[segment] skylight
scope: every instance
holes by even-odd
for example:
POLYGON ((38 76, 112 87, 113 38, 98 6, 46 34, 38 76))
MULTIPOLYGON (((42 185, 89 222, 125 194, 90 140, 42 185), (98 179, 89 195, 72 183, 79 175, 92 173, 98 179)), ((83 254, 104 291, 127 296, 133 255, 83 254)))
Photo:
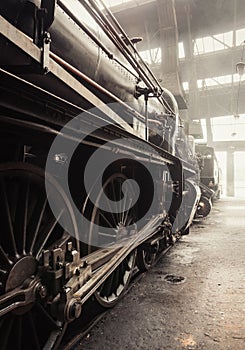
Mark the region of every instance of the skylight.
POLYGON ((202 54, 207 53, 214 52, 232 47, 233 34, 231 30, 230 32, 223 33, 216 35, 199 38, 194 40, 194 55, 202 54))
POLYGON ((120 5, 131 1, 133 0, 104 0, 105 4, 109 7, 114 7, 112 6, 120 5))
MULTIPOLYGON (((230 74, 231 75, 220 76, 211 78, 201 79, 197 81, 197 85, 199 89, 204 89, 207 87, 213 87, 228 84, 232 84, 232 75, 230 74)), ((238 74, 234 74, 233 77, 233 83, 237 83, 240 81, 240 77, 238 74)), ((245 77, 242 77, 241 81, 245 81, 245 77)))
POLYGON ((153 48, 155 49, 140 51, 139 53, 142 58, 146 63, 151 64, 161 63, 161 49, 159 48, 153 48))
POLYGON ((188 91, 189 89, 189 83, 187 82, 182 82, 182 84, 184 91, 188 91))
POLYGON ((245 28, 241 29, 240 29, 236 31, 236 45, 238 46, 242 44, 245 40, 245 28))
POLYGON ((185 58, 185 52, 183 42, 179 42, 178 45, 179 59, 185 58))

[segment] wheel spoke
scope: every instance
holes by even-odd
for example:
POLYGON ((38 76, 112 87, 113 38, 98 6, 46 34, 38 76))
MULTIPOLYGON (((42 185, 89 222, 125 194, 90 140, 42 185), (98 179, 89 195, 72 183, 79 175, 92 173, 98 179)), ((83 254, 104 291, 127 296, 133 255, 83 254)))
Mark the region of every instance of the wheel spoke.
POLYGON ((15 350, 21 350, 22 338, 22 317, 17 317, 16 320, 16 326, 15 324, 16 330, 17 345, 17 349, 15 350))
POLYGON ((154 246, 143 246, 138 248, 137 255, 137 265, 140 271, 143 272, 147 271, 153 265, 154 265, 156 259, 157 253, 159 249, 159 245, 158 243, 154 246))
MULTIPOLYGON (((52 186, 52 192, 49 196, 55 199, 58 197, 62 205, 59 216, 55 218, 49 205, 45 189, 45 174, 43 170, 27 163, 9 163, 0 165, 0 213, 2 228, 2 233, 0 239, 0 296, 4 297, 7 292, 11 292, 16 286, 23 287, 34 279, 43 281, 45 277, 44 263, 40 257, 43 249, 51 250, 60 246, 65 254, 66 241, 73 240, 58 223, 60 218, 71 221, 75 233, 77 229, 74 214, 65 195, 61 194, 59 186, 51 176, 46 177, 52 186)), ((45 344, 52 344, 52 348, 60 343, 65 327, 65 323, 55 321, 56 317, 51 314, 49 305, 45 304, 41 298, 36 296, 32 303, 19 307, 0 318, 0 350, 42 349, 45 344)), ((52 286, 47 291, 47 300, 51 301, 56 293, 52 286)))
MULTIPOLYGON (((101 245, 95 243, 97 242, 105 242, 105 246, 118 242, 120 238, 125 238, 127 234, 126 224, 134 221, 133 212, 131 208, 132 200, 134 193, 133 187, 129 183, 125 190, 125 194, 122 190, 122 185, 127 179, 126 175, 119 173, 112 173, 103 184, 103 191, 99 191, 97 195, 94 207, 90 207, 91 203, 83 208, 84 212, 88 211, 88 218, 90 218, 90 225, 88 229, 88 237, 87 254, 97 250, 101 245), (99 210, 102 199, 102 192, 106 195, 108 211, 99 210), (113 223, 115 223, 115 235, 108 232, 102 229, 98 230, 97 227, 113 228, 113 223), (114 201, 116 210, 112 212, 112 204, 114 201)), ((123 293, 129 282, 131 275, 132 266, 131 262, 134 261, 136 252, 135 251, 130 254, 129 258, 130 264, 128 261, 122 261, 111 274, 95 293, 95 297, 99 304, 105 307, 112 307, 117 301, 123 293)))
POLYGON ((102 297, 106 297, 110 296, 113 282, 113 274, 108 277, 108 278, 105 282, 102 289, 101 288, 100 294, 102 297))
POLYGON ((46 198, 40 202, 42 203, 41 205, 38 203, 36 208, 34 209, 35 213, 35 215, 33 212, 33 221, 31 221, 35 224, 34 233, 31 232, 33 232, 31 228, 29 234, 30 235, 32 236, 32 241, 29 252, 32 254, 37 238, 38 234, 43 218, 44 213, 46 208, 48 199, 46 198), (37 217, 38 219, 36 223, 34 217, 37 217))
POLYGON ((57 218, 55 217, 53 217, 48 226, 43 228, 42 232, 40 232, 37 238, 35 245, 33 249, 33 253, 36 258, 39 259, 39 257, 45 245, 53 232, 61 217, 64 212, 64 210, 62 210, 57 218))
POLYGON ((1 328, 1 350, 7 350, 8 342, 9 344, 9 339, 11 332, 14 320, 14 317, 10 318, 5 318, 1 328))
POLYGON ((116 228, 118 223, 117 220, 115 218, 114 213, 112 209, 111 205, 109 201, 109 199, 105 193, 106 200, 108 204, 108 210, 109 208, 108 212, 112 215, 111 216, 113 219, 115 226, 116 228))
POLYGON ((11 215, 12 219, 12 222, 16 221, 15 220, 15 216, 17 211, 18 203, 18 197, 20 185, 20 183, 15 182, 11 182, 11 184, 8 189, 8 195, 9 203, 11 203, 10 210, 11 215))
POLYGON ((38 336, 37 331, 33 317, 32 312, 29 312, 28 314, 28 318, 29 322, 32 332, 33 339, 35 344, 35 349, 40 350, 41 350, 40 343, 38 336))
POLYGON ((129 204, 129 208, 126 212, 125 217, 124 215, 123 225, 126 226, 128 225, 127 221, 129 214, 132 202, 132 198, 130 198, 129 204))
POLYGON ((121 223, 122 207, 122 189, 121 182, 119 182, 118 187, 118 191, 119 195, 118 199, 119 203, 119 209, 118 218, 118 222, 121 223))
POLYGON ((0 259, 2 260, 3 264, 9 266, 9 268, 12 264, 13 266, 13 263, 9 258, 7 254, 2 247, 1 245, 0 248, 0 259))
MULTIPOLYGON (((124 195, 123 202, 123 207, 121 215, 121 221, 119 222, 124 223, 124 217, 126 209, 126 206, 128 194, 128 188, 127 188, 124 195)), ((129 210, 130 209, 127 209, 127 213, 129 210)))
POLYGON ((0 268, 0 274, 7 274, 7 271, 0 268))
POLYGON ((37 303, 36 306, 38 310, 38 312, 44 314, 42 315, 46 318, 46 322, 48 322, 53 326, 51 327, 57 328, 57 325, 55 321, 54 320, 47 311, 41 304, 37 303))
POLYGON ((116 215, 116 219, 117 223, 116 221, 116 226, 118 225, 119 221, 118 213, 119 211, 118 205, 116 203, 118 202, 117 199, 115 187, 114 183, 116 182, 112 181, 111 184, 112 189, 113 199, 116 205, 116 209, 117 213, 114 215, 116 215))
POLYGON ((17 206, 16 210, 15 217, 14 229, 15 237, 18 237, 17 242, 16 240, 17 244, 18 251, 21 255, 26 253, 26 240, 27 224, 28 208, 29 200, 30 182, 28 181, 24 184, 20 184, 22 185, 18 194, 17 206))
POLYGON ((124 265, 123 263, 119 265, 119 278, 118 276, 119 280, 119 283, 123 285, 124 287, 124 275, 125 271, 124 269, 124 265))
POLYGON ((111 295, 113 292, 117 297, 116 291, 117 293, 117 290, 120 285, 120 278, 119 280, 120 272, 120 266, 118 266, 114 272, 113 275, 113 279, 111 291, 111 295))
POLYGON ((98 290, 95 294, 96 299, 102 306, 107 307, 112 307, 123 294, 130 280, 133 267, 133 262, 135 258, 135 252, 132 252, 127 258, 122 261, 107 279, 98 290))
POLYGON ((132 216, 128 215, 127 218, 126 223, 125 221, 125 225, 126 227, 131 225, 132 224, 134 220, 132 216))
POLYGON ((4 228, 5 226, 6 231, 5 233, 6 237, 9 237, 11 242, 13 255, 17 258, 19 257, 17 250, 17 248, 14 234, 13 225, 11 217, 9 204, 7 196, 5 184, 4 184, 2 178, 0 181, 0 196, 2 199, 2 208, 3 216, 2 218, 4 222, 5 220, 5 225, 3 224, 4 228))
POLYGON ((105 221, 106 221, 109 226, 109 227, 114 229, 114 227, 111 223, 106 217, 103 213, 104 212, 100 211, 100 214, 105 221))
POLYGON ((28 212, 29 196, 30 188, 30 184, 29 180, 27 186, 26 190, 24 206, 23 225, 23 252, 24 254, 26 249, 27 229, 27 220, 28 212))

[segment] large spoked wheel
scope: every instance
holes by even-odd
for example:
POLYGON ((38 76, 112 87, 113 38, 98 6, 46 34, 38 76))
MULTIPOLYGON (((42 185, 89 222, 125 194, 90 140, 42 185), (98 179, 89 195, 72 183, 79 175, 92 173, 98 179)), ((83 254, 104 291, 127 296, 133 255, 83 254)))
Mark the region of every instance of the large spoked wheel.
POLYGON ((124 294, 127 288, 130 281, 135 263, 135 259, 136 253, 134 251, 125 258, 119 265, 94 294, 95 298, 101 306, 108 308, 113 307, 117 302, 124 294))
POLYGON ((159 250, 159 242, 158 242, 153 245, 148 244, 138 248, 137 251, 137 258, 136 260, 137 266, 141 272, 143 272, 147 271, 155 264, 159 250))
MULTIPOLYGON (((58 223, 58 218, 54 217, 50 208, 46 197, 44 172, 40 169, 26 163, 7 163, 0 165, 0 207, 1 225, 0 248, 0 341, 2 350, 40 349, 44 348, 54 349, 59 342, 65 324, 56 320, 51 314, 48 305, 55 296, 51 294, 53 288, 41 279, 45 269, 42 259, 42 251, 61 247, 70 237, 58 223), (29 290, 29 294, 23 295, 23 291, 29 290)), ((57 196, 57 200, 62 201, 63 209, 60 213, 61 217, 74 223, 74 233, 76 229, 71 209, 57 187, 52 182, 53 190, 53 195, 57 196)), ((76 238, 72 243, 77 245, 76 238)))
POLYGON ((87 230, 87 241, 88 245, 87 252, 89 254, 101 247, 107 247, 112 244, 116 243, 128 238, 131 234, 135 233, 136 227, 135 223, 136 219, 136 212, 135 208, 132 204, 135 197, 135 193, 133 188, 129 183, 124 192, 123 189, 123 184, 128 178, 123 174, 119 173, 115 173, 108 178, 104 183, 96 197, 96 200, 94 204, 88 204, 88 199, 86 202, 86 207, 83 211, 84 214, 87 210, 87 209, 92 207, 92 211, 90 208, 89 226, 87 230), (112 203, 115 203, 115 208, 112 207, 112 203))
MULTIPOLYGON (((128 238, 135 233, 137 228, 135 223, 136 219, 136 210, 132 205, 135 194, 133 187, 129 185, 123 190, 123 184, 127 178, 124 174, 116 173, 109 177, 104 183, 96 198, 96 201, 90 210, 91 216, 88 232, 88 242, 87 253, 89 254, 101 247, 107 247, 117 243, 127 242, 128 238), (117 203, 116 212, 114 212, 110 201, 117 203), (106 199, 103 199, 103 209, 101 209, 102 197, 104 193, 106 199)), ((131 252, 119 265, 100 287, 95 294, 96 300, 104 307, 112 307, 123 294, 127 287, 130 280, 135 263, 136 252, 131 252)))
POLYGON ((197 218, 206 218, 209 214, 211 212, 212 206, 211 200, 204 196, 202 196, 198 204, 197 210, 196 212, 197 218))

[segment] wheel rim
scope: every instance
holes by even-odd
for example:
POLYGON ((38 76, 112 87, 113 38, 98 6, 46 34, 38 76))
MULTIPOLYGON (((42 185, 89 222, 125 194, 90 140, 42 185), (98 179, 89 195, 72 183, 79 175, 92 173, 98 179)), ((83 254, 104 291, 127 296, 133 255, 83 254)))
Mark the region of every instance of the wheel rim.
MULTIPOLYGON (((87 253, 89 254, 100 247, 104 247, 110 245, 123 239, 134 233, 137 228, 135 222, 136 220, 135 207, 131 207, 135 194, 133 187, 130 184, 123 195, 122 186, 124 181, 128 179, 125 175, 119 173, 115 173, 106 180, 96 198, 94 205, 92 205, 92 210, 90 216, 87 236, 88 248, 87 253), (116 202, 120 201, 120 205, 117 209, 118 212, 114 212, 108 200, 105 204, 105 210, 100 209, 100 202, 103 194, 105 194, 105 198, 116 202)), ((83 211, 85 214, 87 207, 83 211)))
MULTIPOLYGON (((131 207, 135 193, 133 187, 129 185, 123 195, 122 186, 124 181, 128 179, 124 174, 119 173, 115 173, 106 180, 97 196, 93 207, 91 211, 90 222, 88 230, 88 240, 87 255, 98 249, 121 241, 128 238, 128 237, 136 232, 137 228, 135 223, 136 221, 136 212, 135 207, 131 207), (117 209, 118 213, 114 213, 108 201, 107 204, 106 210, 100 210, 100 203, 103 192, 110 200, 117 202, 121 201, 121 207, 117 209), (108 234, 108 227, 110 231, 108 234)), ((95 293, 96 300, 104 307, 112 307, 124 293, 129 283, 134 266, 136 253, 132 252, 127 258, 122 261, 119 265, 106 280, 95 293)), ((87 208, 82 211, 85 212, 87 208)))
MULTIPOLYGON (((61 227, 49 208, 45 190, 45 181, 44 172, 40 169, 27 164, 19 163, 0 164, 0 210, 2 221, 2 233, 0 239, 0 270, 1 282, 0 297, 4 297, 8 293, 32 280, 38 281, 42 279, 39 264, 43 250, 55 246, 59 247, 61 243, 71 238, 61 227)), ((43 300, 38 297, 32 302, 7 313, 0 318, 0 329, 1 349, 41 349, 48 343, 50 349, 54 346, 62 332, 63 323, 59 322, 52 318, 47 308, 47 299, 43 300)), ((68 208, 64 206, 64 212, 60 212, 60 217, 70 215, 68 208)), ((76 240, 72 241, 77 244, 76 240)))
POLYGON ((108 308, 113 307, 117 302, 124 294, 127 288, 130 281, 135 263, 136 252, 134 251, 125 258, 119 265, 94 294, 96 299, 101 306, 108 308))
POLYGON ((145 247, 139 247, 137 251, 137 258, 136 263, 137 261, 137 267, 138 267, 140 271, 144 272, 150 269, 151 265, 152 267, 156 261, 157 255, 160 249, 159 242, 158 242, 153 246, 149 245, 145 247))
POLYGON ((203 196, 202 196, 198 204, 197 211, 197 215, 204 218, 207 217, 210 212, 212 208, 212 206, 211 201, 207 198, 203 196))

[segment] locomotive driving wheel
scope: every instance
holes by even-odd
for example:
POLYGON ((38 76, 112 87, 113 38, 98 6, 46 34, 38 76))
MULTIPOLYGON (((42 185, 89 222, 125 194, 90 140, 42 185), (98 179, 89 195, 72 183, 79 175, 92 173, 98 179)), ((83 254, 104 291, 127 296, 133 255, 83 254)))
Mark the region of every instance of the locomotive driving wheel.
POLYGON ((135 263, 136 252, 134 251, 128 255, 105 281, 94 294, 95 298, 99 304, 106 308, 113 307, 117 302, 124 294, 130 281, 135 263))
POLYGON ((137 250, 137 258, 136 260, 137 266, 141 272, 143 272, 147 271, 153 266, 156 261, 158 252, 159 252, 159 242, 158 242, 154 244, 155 245, 146 244, 141 247, 140 246, 137 250))
POLYGON ((198 204, 198 205, 196 213, 197 217, 204 218, 206 218, 210 212, 212 208, 212 205, 211 200, 204 196, 201 196, 201 198, 198 204))
MULTIPOLYGON (((107 247, 116 243, 126 244, 128 238, 135 233, 137 228, 135 223, 136 219, 136 212, 135 208, 132 204, 135 197, 135 193, 133 188, 130 184, 123 189, 123 184, 128 179, 123 173, 114 173, 104 182, 102 187, 97 196, 91 212, 90 224, 88 230, 88 254, 102 247, 107 247), (104 203, 103 209, 100 208, 103 193, 107 199, 104 203), (116 203, 116 211, 113 210, 110 200, 116 203)), ((136 251, 133 251, 123 260, 106 280, 101 285, 94 295, 99 304, 105 307, 113 307, 125 291, 131 278, 133 269, 135 265, 136 251)))
POLYGON ((59 187, 56 187, 51 177, 47 180, 52 182, 53 193, 59 201, 62 201, 63 208, 58 219, 54 216, 48 204, 45 188, 45 179, 43 170, 26 163, 6 163, 0 165, 0 207, 1 225, 0 248, 0 328, 1 350, 41 349, 45 347, 49 349, 56 349, 66 325, 50 312, 50 306, 55 295, 52 286, 42 277, 45 273, 45 267, 43 261, 43 253, 64 246, 68 240, 73 242, 73 245, 77 245, 77 240, 71 238, 65 230, 59 225, 58 220, 62 216, 74 224, 74 233, 76 228, 70 206, 67 204, 65 196, 60 194, 59 187))

